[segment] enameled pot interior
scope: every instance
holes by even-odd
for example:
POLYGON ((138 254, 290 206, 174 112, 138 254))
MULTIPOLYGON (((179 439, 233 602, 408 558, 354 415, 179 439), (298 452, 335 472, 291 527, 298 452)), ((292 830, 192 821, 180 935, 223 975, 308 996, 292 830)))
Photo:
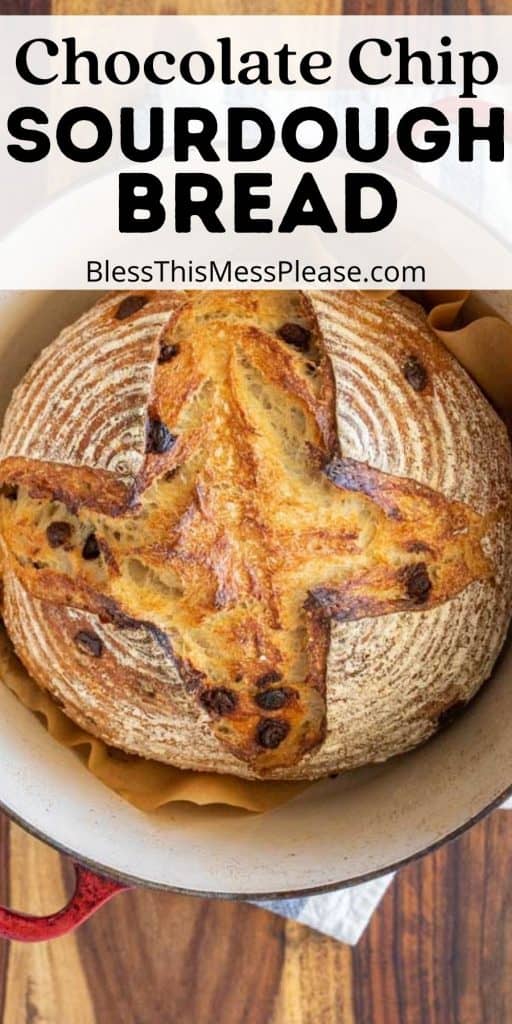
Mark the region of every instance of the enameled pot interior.
MULTIPOLYGON (((512 745, 508 734, 512 708, 512 651, 508 647, 491 679, 465 713, 451 727, 418 750, 380 766, 364 769, 317 783, 288 804, 260 816, 217 806, 202 808, 176 803, 154 814, 142 814, 112 793, 85 770, 73 754, 53 741, 33 715, 21 706, 5 687, 0 686, 0 804, 39 835, 104 870, 148 884, 223 895, 287 894, 337 885, 383 870, 432 846, 467 823, 503 794, 512 782, 512 745)), ((91 293, 13 293, 2 302, 0 340, 2 367, 0 414, 4 408, 14 385, 40 348, 96 297, 91 293)))

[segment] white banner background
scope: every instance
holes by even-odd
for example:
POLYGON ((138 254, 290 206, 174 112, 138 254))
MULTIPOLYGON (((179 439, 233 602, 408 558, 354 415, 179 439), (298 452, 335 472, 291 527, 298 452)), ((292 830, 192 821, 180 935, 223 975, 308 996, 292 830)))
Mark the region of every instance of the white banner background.
MULTIPOLYGON (((512 286, 512 183, 511 142, 507 142, 504 163, 490 163, 487 143, 476 143, 474 163, 458 163, 456 122, 449 151, 436 163, 418 164, 406 159, 395 147, 379 162, 363 165, 346 157, 343 134, 345 106, 359 106, 369 124, 375 106, 390 107, 392 133, 401 114, 412 107, 437 105, 446 110, 476 102, 483 124, 488 104, 512 109, 512 19, 505 17, 69 17, 2 17, 0 47, 0 117, 3 139, 0 155, 0 288, 61 288, 121 286, 131 283, 122 271, 112 277, 113 266, 154 269, 151 287, 196 286, 203 282, 169 278, 170 262, 165 267, 162 281, 154 261, 171 261, 188 272, 193 265, 229 260, 243 268, 287 261, 293 268, 281 282, 256 281, 241 270, 239 279, 227 277, 218 287, 278 286, 337 287, 386 287, 386 281, 368 278, 372 266, 425 266, 426 280, 388 279, 388 285, 439 288, 504 288, 512 286), (178 82, 157 88, 141 77, 131 85, 28 85, 16 73, 15 56, 20 44, 32 37, 57 40, 76 35, 78 50, 95 50, 101 65, 110 53, 126 49, 143 58, 154 50, 168 50, 177 55, 200 49, 217 56, 219 37, 232 37, 235 70, 239 52, 259 50, 275 53, 286 41, 299 55, 312 50, 328 50, 335 60, 332 81, 324 85, 219 85, 193 86, 178 82), (390 40, 394 48, 391 58, 380 57, 376 67, 396 75, 396 37, 408 35, 412 48, 438 52, 443 35, 451 38, 456 80, 462 51, 488 49, 495 53, 501 69, 497 81, 479 89, 477 101, 459 100, 460 85, 358 86, 347 71, 348 55, 355 42, 372 36, 390 40), (309 105, 325 108, 335 116, 340 131, 338 152, 320 163, 298 164, 276 144, 271 155, 255 163, 231 164, 224 159, 226 107, 255 105, 271 114, 277 128, 290 110, 309 105), (172 132, 167 136, 168 150, 155 164, 130 163, 120 155, 118 125, 121 106, 136 107, 141 146, 147 141, 147 113, 149 106, 164 106, 170 127, 175 106, 206 106, 216 114, 220 128, 215 143, 221 160, 210 164, 194 156, 189 163, 173 163, 172 132), (337 234, 325 234, 316 228, 301 227, 292 234, 234 234, 232 177, 238 172, 272 173, 271 208, 255 215, 272 218, 276 229, 304 170, 314 173, 338 227, 337 234), (344 233, 344 174, 349 171, 381 173, 392 181, 398 196, 398 210, 391 226, 375 234, 344 233), (226 191, 219 215, 226 228, 225 234, 209 234, 196 219, 191 234, 176 234, 173 222, 173 175, 197 170, 218 176, 226 191), (119 234, 117 223, 118 172, 139 170, 161 176, 168 219, 158 233, 119 234), (114 124, 114 142, 108 154, 96 163, 72 163, 55 146, 55 125, 65 110, 82 105, 102 108, 114 124), (37 163, 19 163, 8 156, 7 118, 20 105, 38 106, 49 114, 50 156, 37 163), (335 265, 362 267, 361 281, 295 279, 304 266, 331 268, 335 265), (87 261, 97 261, 111 276, 87 281, 87 261)), ((40 47, 37 67, 49 74, 64 70, 61 56, 49 59, 40 47)))

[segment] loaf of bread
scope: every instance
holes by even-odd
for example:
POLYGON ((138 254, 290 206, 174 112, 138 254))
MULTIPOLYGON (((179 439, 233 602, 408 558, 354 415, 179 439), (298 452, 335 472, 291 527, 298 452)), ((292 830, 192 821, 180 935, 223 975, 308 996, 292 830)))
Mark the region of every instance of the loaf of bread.
POLYGON ((181 767, 231 773, 248 778, 311 779, 399 754, 424 740, 467 703, 491 671, 508 629, 512 597, 511 450, 503 424, 473 382, 431 333, 422 308, 400 295, 381 301, 355 292, 121 292, 103 298, 45 349, 14 392, 4 423, 0 449, 0 527, 6 628, 24 665, 75 722, 117 748, 181 767))

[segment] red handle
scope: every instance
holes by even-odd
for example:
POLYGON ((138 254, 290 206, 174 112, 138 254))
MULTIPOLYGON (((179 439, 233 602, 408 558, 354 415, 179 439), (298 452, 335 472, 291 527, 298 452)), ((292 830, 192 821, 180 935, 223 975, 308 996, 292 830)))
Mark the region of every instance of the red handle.
POLYGON ((100 876, 79 864, 74 863, 76 882, 74 893, 64 908, 47 916, 33 916, 0 907, 0 937, 25 942, 34 942, 45 941, 59 937, 71 931, 87 919, 98 909, 115 895, 131 887, 100 876))

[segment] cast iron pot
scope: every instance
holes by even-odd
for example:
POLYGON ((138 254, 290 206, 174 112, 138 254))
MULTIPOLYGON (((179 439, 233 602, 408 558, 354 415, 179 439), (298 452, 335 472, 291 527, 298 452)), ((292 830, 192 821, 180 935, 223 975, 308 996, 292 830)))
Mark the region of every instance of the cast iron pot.
MULTIPOLYGON (((0 909, 0 934, 7 938, 34 941, 59 936, 75 927, 115 894, 133 886, 146 886, 199 895, 243 899, 284 898, 322 892, 360 882, 407 862, 459 832, 504 799, 512 783, 512 650, 507 647, 492 677, 462 716, 421 748, 384 765, 356 771, 317 783, 287 804, 261 816, 219 806, 200 808, 184 803, 170 805, 154 814, 143 814, 116 796, 86 771, 75 756, 52 740, 38 721, 4 686, 0 686, 0 805, 19 825, 76 860, 76 890, 68 905, 58 913, 40 919, 0 909)), ((38 351, 97 297, 91 292, 5 294, 0 306, 1 416, 15 384, 38 351)))

